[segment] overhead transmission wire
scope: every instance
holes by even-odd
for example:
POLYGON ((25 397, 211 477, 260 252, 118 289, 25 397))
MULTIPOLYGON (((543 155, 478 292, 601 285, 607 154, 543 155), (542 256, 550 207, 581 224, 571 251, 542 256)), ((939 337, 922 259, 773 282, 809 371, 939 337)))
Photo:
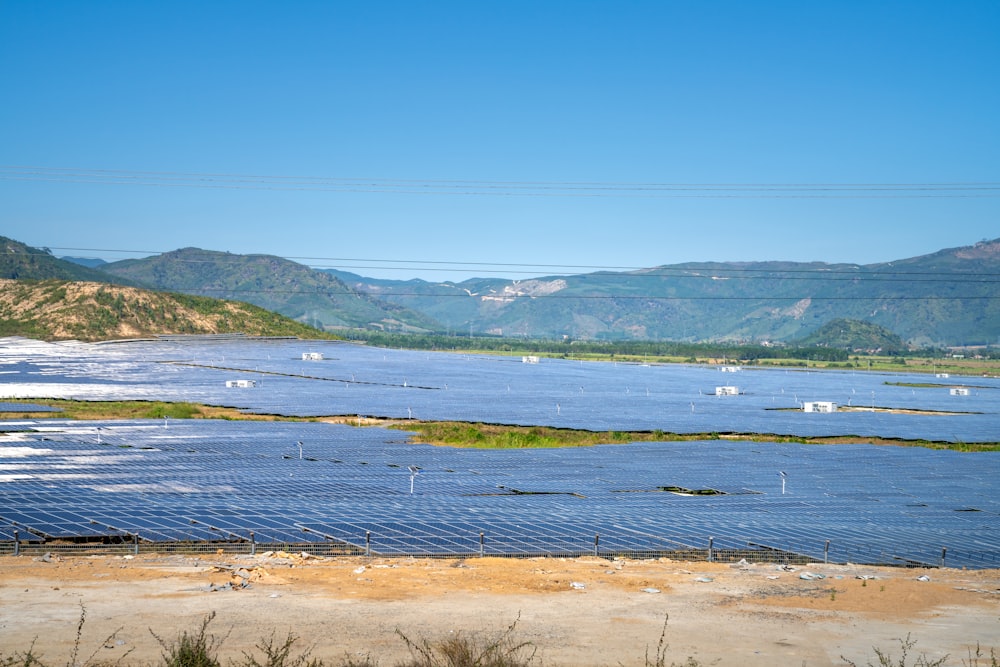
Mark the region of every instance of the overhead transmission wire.
MULTIPOLYGON (((556 294, 478 293, 468 294, 464 292, 457 291, 450 293, 391 292, 376 294, 360 293, 381 298, 413 297, 430 298, 478 298, 483 297, 495 300, 535 299, 546 300, 628 300, 665 301, 763 301, 784 300, 801 301, 806 299, 816 301, 881 301, 918 300, 1000 300, 1000 295, 916 296, 895 295, 887 296, 819 296, 815 295, 793 296, 769 295, 739 296, 706 295, 688 296, 664 295, 596 294, 556 294)), ((180 291, 191 294, 282 294, 332 296, 357 296, 358 292, 326 290, 305 291, 301 290, 202 288, 187 288, 180 290, 171 287, 170 291, 180 291)))
MULTIPOLYGON (((739 300, 790 300, 799 301, 805 299, 829 301, 916 300, 989 300, 1000 299, 1000 295, 933 295, 913 296, 903 295, 861 296, 857 295, 845 296, 808 295, 804 296, 770 295, 737 296, 717 295, 691 295, 687 296, 642 294, 534 294, 511 292, 471 292, 453 283, 449 292, 415 292, 390 291, 375 295, 385 298, 486 298, 500 300, 523 298, 540 299, 681 301, 706 300, 732 301, 739 300)), ((959 275, 976 277, 976 280, 937 278, 924 279, 902 278, 887 278, 877 274, 861 275, 851 273, 845 278, 828 276, 821 270, 796 270, 787 272, 812 273, 808 276, 795 276, 784 280, 798 282, 808 280, 824 282, 873 282, 948 283, 958 286, 1000 284, 1000 274, 986 274, 966 273, 959 275)), ((255 295, 298 295, 334 297, 339 296, 357 296, 359 291, 331 289, 320 287, 313 289, 261 289, 214 287, 172 289, 190 294, 255 295)), ((664 274, 656 277, 718 280, 719 276, 712 274, 689 274, 664 274)), ((753 280, 776 280, 775 276, 742 275, 731 278, 738 281, 753 280)), ((732 270, 745 272, 786 273, 781 269, 750 269, 741 267, 732 270)), ((951 276, 948 272, 899 272, 906 275, 951 276)), ((645 274, 605 274, 600 277, 618 277, 626 279, 649 276, 645 274)), ((186 263, 213 263, 212 260, 177 260, 186 263)), ((229 260, 221 260, 235 263, 241 261, 237 256, 229 260)), ((590 276, 584 274, 570 277, 585 279, 590 276)))
MULTIPOLYGON (((958 282, 971 284, 998 282, 999 273, 887 270, 872 271, 863 266, 852 268, 809 268, 799 269, 722 266, 723 262, 689 263, 693 266, 638 267, 632 266, 542 264, 403 259, 399 260, 305 256, 285 256, 278 259, 333 263, 329 264, 308 263, 307 268, 404 270, 421 269, 433 266, 435 271, 466 273, 477 269, 537 275, 545 270, 569 270, 586 272, 573 274, 573 278, 588 279, 595 275, 625 279, 644 278, 671 278, 765 280, 773 280, 775 274, 796 274, 793 280, 908 282, 958 282), (362 262, 374 264, 343 264, 343 262, 362 262), (924 276, 930 278, 915 280, 910 276, 924 276), (976 280, 953 280, 957 277, 976 280), (742 274, 768 274, 762 276, 742 274)), ((270 258, 278 256, 251 253, 244 255, 197 258, 171 258, 171 262, 194 264, 245 263, 248 257, 270 258)), ((94 252, 124 254, 157 255, 168 254, 163 251, 101 248, 52 247, 48 249, 76 252, 94 252)))
POLYGON ((682 183, 512 180, 506 181, 446 179, 398 179, 363 177, 296 176, 126 170, 14 165, 0 165, 0 179, 65 183, 223 189, 349 192, 475 196, 597 197, 743 198, 857 198, 1000 197, 1000 182, 860 183, 682 183))

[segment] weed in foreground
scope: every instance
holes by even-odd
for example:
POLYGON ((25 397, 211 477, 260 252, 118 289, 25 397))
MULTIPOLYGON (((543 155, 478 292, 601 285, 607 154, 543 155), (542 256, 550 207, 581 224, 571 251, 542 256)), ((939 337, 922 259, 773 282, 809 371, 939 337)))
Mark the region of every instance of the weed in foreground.
POLYGON ((396 633, 405 643, 411 652, 413 659, 409 662, 401 663, 399 667, 526 667, 531 664, 535 657, 536 649, 530 642, 517 642, 513 637, 520 614, 503 632, 489 636, 485 635, 467 635, 457 634, 453 637, 434 642, 424 639, 418 641, 412 640, 397 629, 396 633))
POLYGON ((0 667, 44 667, 43 663, 39 660, 41 656, 34 653, 35 647, 35 641, 34 640, 26 651, 22 652, 14 652, 13 654, 7 655, 0 653, 0 667))
MULTIPOLYGON (((866 667, 943 667, 949 655, 936 659, 931 659, 922 653, 911 663, 907 661, 910 651, 916 646, 916 640, 912 639, 910 633, 904 638, 899 639, 901 652, 898 661, 893 659, 890 653, 884 652, 877 647, 873 647, 878 663, 868 661, 866 667)), ((858 667, 858 664, 841 655, 842 660, 852 667, 858 667)))
MULTIPOLYGON (((666 652, 669 647, 666 638, 667 629, 669 618, 669 614, 665 614, 664 622, 658 642, 654 659, 651 662, 648 645, 646 650, 644 667, 667 667, 666 662, 666 652)), ((700 667, 698 661, 689 656, 684 663, 679 664, 671 662, 669 667, 700 667)))
POLYGON ((982 648, 978 642, 974 649, 968 648, 968 660, 963 659, 962 662, 963 667, 1000 667, 1000 656, 997 655, 995 648, 990 648, 990 652, 988 658, 984 653, 982 648))
POLYGON ((270 637, 256 644, 255 648, 262 654, 263 660, 259 661, 255 655, 247 652, 243 652, 244 659, 238 663, 234 663, 234 667, 323 667, 323 660, 311 657, 311 647, 295 655, 292 654, 292 647, 300 638, 290 632, 282 643, 277 643, 273 634, 270 637))
POLYGON ((150 632, 163 649, 162 660, 163 667, 222 667, 216 655, 218 649, 228 635, 220 638, 207 633, 208 626, 215 617, 215 612, 213 611, 204 618, 197 634, 190 634, 186 631, 182 632, 175 641, 169 643, 150 629, 150 632))
MULTIPOLYGON (((97 648, 82 662, 78 661, 83 638, 83 629, 86 618, 86 610, 81 602, 79 619, 77 623, 75 638, 66 667, 109 667, 121 664, 124 659, 132 650, 131 648, 113 662, 109 662, 101 660, 95 661, 95 658, 102 647, 113 642, 122 628, 118 629, 98 644, 97 648)), ((47 663, 43 662, 41 653, 35 653, 35 645, 37 639, 32 641, 27 651, 14 653, 10 655, 0 654, 0 667, 47 667, 47 663)))

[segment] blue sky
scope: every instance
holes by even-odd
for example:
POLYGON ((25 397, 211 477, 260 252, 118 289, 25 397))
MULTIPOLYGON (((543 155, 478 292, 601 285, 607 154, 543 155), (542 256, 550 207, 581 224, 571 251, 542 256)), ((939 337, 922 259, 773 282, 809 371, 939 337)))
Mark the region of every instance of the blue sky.
POLYGON ((1000 237, 1000 2, 978 2, 292 2, 44 2, 4 0, 0 7, 0 234, 62 254, 118 259, 191 246, 241 253, 268 253, 372 276, 460 280, 470 276, 575 273, 594 267, 646 267, 679 262, 780 260, 876 263, 1000 237))

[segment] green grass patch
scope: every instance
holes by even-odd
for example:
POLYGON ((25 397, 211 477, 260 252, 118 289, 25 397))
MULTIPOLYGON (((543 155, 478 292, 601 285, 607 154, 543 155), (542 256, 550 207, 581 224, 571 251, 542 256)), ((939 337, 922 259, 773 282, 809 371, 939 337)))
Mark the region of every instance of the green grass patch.
MULTIPOLYGON (((591 431, 538 426, 518 426, 463 422, 428 422, 409 420, 366 418, 363 425, 390 428, 414 433, 411 442, 456 447, 487 449, 526 449, 571 447, 648 442, 735 440, 811 444, 865 444, 920 447, 968 452, 1000 451, 1000 442, 973 443, 917 440, 905 440, 849 435, 826 437, 805 437, 783 434, 737 433, 671 433, 658 429, 650 431, 591 431)), ((5 402, 41 405, 59 408, 61 412, 46 412, 0 413, 0 433, 3 433, 3 418, 42 419, 106 420, 123 419, 213 419, 259 421, 361 423, 357 416, 295 417, 243 413, 236 409, 181 402, 177 403, 154 401, 85 401, 61 399, 5 399, 5 402)))
POLYGON ((446 446, 486 449, 515 449, 573 447, 644 441, 661 441, 695 439, 660 431, 638 432, 605 431, 599 432, 548 427, 529 427, 457 422, 407 422, 390 424, 390 428, 415 432, 414 441, 446 446))

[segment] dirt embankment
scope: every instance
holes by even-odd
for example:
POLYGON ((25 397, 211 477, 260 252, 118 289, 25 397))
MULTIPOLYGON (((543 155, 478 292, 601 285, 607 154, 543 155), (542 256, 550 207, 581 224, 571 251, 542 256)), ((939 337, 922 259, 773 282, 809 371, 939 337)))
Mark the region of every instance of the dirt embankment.
POLYGON ((180 631, 195 631, 210 612, 216 612, 208 630, 222 639, 221 656, 238 658, 272 634, 281 640, 291 632, 318 657, 334 664, 348 655, 367 654, 386 667, 409 655, 396 630, 413 639, 446 638, 454 633, 499 632, 516 622, 515 637, 537 647, 537 664, 552 666, 644 665, 647 649, 653 657, 666 619, 667 664, 693 657, 700 665, 808 666, 844 665, 841 655, 861 664, 874 659, 873 647, 899 655, 899 639, 910 635, 930 658, 950 654, 957 666, 975 644, 1000 647, 1000 571, 916 570, 821 564, 790 569, 770 564, 746 565, 683 562, 544 558, 400 559, 308 558, 282 553, 253 556, 142 555, 135 557, 2 557, 0 561, 0 650, 6 656, 34 645, 49 664, 65 664, 71 655, 82 610, 86 616, 78 654, 112 662, 128 652, 126 664, 155 662, 163 650, 153 635, 172 640, 180 631))

